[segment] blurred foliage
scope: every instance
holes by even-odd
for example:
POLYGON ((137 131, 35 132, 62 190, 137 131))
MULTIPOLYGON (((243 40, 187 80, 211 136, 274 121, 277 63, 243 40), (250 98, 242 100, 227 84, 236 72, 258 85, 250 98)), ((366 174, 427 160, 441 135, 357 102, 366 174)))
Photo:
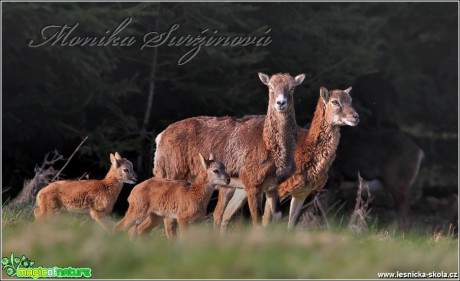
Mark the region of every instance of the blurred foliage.
MULTIPOLYGON (((13 186, 13 193, 18 192, 24 177, 32 177, 33 167, 46 152, 56 149, 68 156, 87 134, 90 138, 68 169, 68 177, 79 177, 83 172, 94 171, 91 177, 102 177, 108 165, 108 153, 115 151, 130 159, 151 163, 153 154, 152 138, 172 122, 196 115, 226 115, 265 114, 267 105, 266 88, 257 77, 259 71, 268 73, 287 72, 292 74, 307 73, 307 78, 295 93, 297 121, 302 125, 311 117, 320 86, 331 88, 346 88, 363 75, 379 71, 397 90, 370 102, 389 105, 383 115, 402 126, 418 128, 415 134, 430 131, 433 135, 457 132, 457 57, 458 11, 455 3, 143 3, 7 3, 3 5, 3 119, 3 186, 13 186), (239 36, 262 35, 268 28, 272 43, 265 47, 203 47, 196 57, 186 64, 178 65, 178 60, 191 46, 159 46, 156 65, 152 64, 154 48, 140 48, 143 35, 156 30, 157 19, 159 32, 167 32, 174 23, 181 26, 173 35, 196 35, 209 28, 208 35, 217 30, 217 35, 239 36), (76 47, 46 46, 31 49, 27 44, 30 39, 39 40, 41 28, 48 25, 78 25, 71 36, 101 36, 114 29, 127 17, 132 17, 132 21, 119 35, 136 37, 137 43, 130 47, 76 47), (140 135, 145 115, 152 67, 155 68, 155 91, 147 136, 140 135)), ((359 111, 374 114, 373 110, 354 97, 359 111)), ((144 165, 139 172, 142 178, 150 177, 149 165, 144 165)))
POLYGON ((3 212, 3 237, 2 257, 8 257, 12 252, 16 255, 24 255, 35 262, 35 266, 50 267, 92 267, 92 278, 103 279, 315 279, 377 279, 377 272, 458 272, 458 239, 438 233, 412 233, 398 234, 393 231, 371 231, 365 234, 357 235, 343 229, 307 231, 300 229, 288 232, 285 228, 285 224, 272 224, 266 229, 255 229, 248 225, 236 225, 224 236, 212 231, 212 223, 201 223, 190 228, 184 236, 174 241, 167 241, 161 224, 152 230, 149 236, 131 242, 126 233, 109 233, 87 216, 77 214, 57 216, 49 220, 34 223, 22 221, 19 225, 13 223, 15 214, 3 212))

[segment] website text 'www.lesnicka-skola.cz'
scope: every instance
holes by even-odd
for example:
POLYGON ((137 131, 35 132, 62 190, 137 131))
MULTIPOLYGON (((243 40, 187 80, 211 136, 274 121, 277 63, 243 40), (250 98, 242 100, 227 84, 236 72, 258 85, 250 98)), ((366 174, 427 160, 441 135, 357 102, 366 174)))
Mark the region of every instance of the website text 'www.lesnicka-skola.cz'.
POLYGON ((454 278, 458 279, 458 272, 443 272, 445 271, 438 272, 434 271, 430 272, 412 271, 410 272, 401 272, 397 271, 395 272, 381 272, 377 273, 378 278, 454 278))

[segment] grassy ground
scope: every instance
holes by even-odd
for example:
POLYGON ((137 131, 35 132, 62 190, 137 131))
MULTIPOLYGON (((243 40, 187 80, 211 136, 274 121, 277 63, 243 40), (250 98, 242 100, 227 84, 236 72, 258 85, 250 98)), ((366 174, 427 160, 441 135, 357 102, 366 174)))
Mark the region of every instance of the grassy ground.
MULTIPOLYGON (((182 237, 173 241, 166 240, 162 228, 158 227, 146 238, 130 241, 125 233, 109 233, 84 215, 61 215, 46 221, 36 222, 25 212, 10 211, 2 213, 2 257, 9 256, 12 251, 16 256, 26 255, 29 259, 35 261, 35 266, 52 267, 92 267, 92 278, 133 278, 156 279, 230 278, 234 279, 273 278, 289 279, 302 278, 346 278, 351 279, 364 278, 377 279, 377 272, 406 272, 431 271, 458 272, 458 240, 448 236, 411 233, 403 235, 392 232, 372 230, 368 233, 359 235, 351 233, 344 229, 307 231, 303 229, 289 232, 285 229, 285 223, 273 225, 266 229, 256 229, 240 223, 234 223, 225 236, 214 232, 211 223, 206 222, 193 227, 182 237)), ((8 277, 2 270, 2 277, 8 277)))

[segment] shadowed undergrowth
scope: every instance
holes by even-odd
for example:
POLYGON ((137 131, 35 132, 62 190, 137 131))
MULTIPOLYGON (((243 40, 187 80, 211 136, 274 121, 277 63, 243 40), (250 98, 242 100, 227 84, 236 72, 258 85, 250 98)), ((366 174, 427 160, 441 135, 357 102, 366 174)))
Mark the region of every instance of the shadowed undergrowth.
POLYGON ((2 212, 3 242, 2 257, 9 256, 12 251, 17 255, 25 255, 35 262, 36 266, 50 267, 54 266, 67 267, 92 267, 93 278, 243 278, 377 278, 377 272, 406 271, 434 271, 457 272, 458 258, 458 240, 443 236, 429 236, 413 233, 408 235, 392 234, 376 231, 358 235, 343 229, 306 231, 302 228, 292 232, 286 231, 284 223, 273 225, 266 229, 255 229, 242 223, 235 223, 226 235, 215 234, 211 223, 202 223, 190 229, 185 236, 173 241, 166 240, 162 227, 155 228, 149 236, 135 241, 130 241, 125 233, 108 233, 86 216, 65 214, 37 223, 30 218, 26 222, 16 222, 25 215, 2 212))

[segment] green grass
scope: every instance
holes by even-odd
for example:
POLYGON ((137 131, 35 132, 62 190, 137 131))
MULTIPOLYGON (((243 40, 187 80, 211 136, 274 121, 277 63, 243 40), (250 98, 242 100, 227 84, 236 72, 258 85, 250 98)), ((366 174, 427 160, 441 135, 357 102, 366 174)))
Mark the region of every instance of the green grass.
MULTIPOLYGON (((343 229, 307 231, 303 229, 287 232, 285 223, 270 226, 266 229, 254 229, 247 225, 234 223, 225 236, 214 232, 211 223, 202 223, 192 228, 181 238, 171 241, 166 240, 162 226, 155 228, 149 236, 131 242, 125 233, 109 233, 84 215, 61 215, 45 221, 36 222, 22 211, 2 213, 3 241, 2 257, 9 256, 12 251, 17 256, 25 255, 35 262, 35 266, 52 267, 92 267, 93 278, 191 279, 196 278, 268 279, 325 278, 339 279, 377 278, 377 272, 388 272, 435 271, 458 272, 458 240, 447 236, 436 236, 413 233, 404 235, 373 230, 369 234, 361 235, 353 234, 343 229)), ((7 276, 2 272, 2 278, 7 276)))

